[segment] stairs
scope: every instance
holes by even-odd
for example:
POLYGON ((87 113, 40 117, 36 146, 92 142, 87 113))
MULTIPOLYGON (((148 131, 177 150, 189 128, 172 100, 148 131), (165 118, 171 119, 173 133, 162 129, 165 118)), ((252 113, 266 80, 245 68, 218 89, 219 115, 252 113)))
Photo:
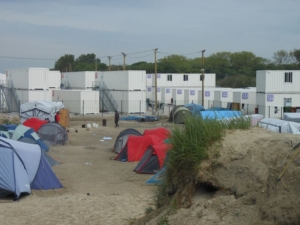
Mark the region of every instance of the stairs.
POLYGON ((100 82, 93 82, 93 90, 99 90, 100 106, 100 111, 114 111, 118 109, 118 105, 114 98, 108 89, 105 83, 103 81, 101 86, 100 82))
POLYGON ((20 101, 15 88, 12 82, 13 81, 0 81, 0 93, 1 91, 0 98, 0 109, 5 112, 19 112, 20 114, 20 101))

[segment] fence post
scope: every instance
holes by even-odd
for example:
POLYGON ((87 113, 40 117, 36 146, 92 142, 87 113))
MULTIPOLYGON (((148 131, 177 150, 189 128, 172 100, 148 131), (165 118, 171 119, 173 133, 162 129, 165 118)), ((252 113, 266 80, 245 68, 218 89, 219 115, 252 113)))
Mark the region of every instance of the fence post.
POLYGON ((269 119, 270 117, 270 105, 269 107, 269 119))
POLYGON ((103 108, 104 102, 103 104, 103 100, 102 98, 101 105, 102 116, 103 118, 103 110, 104 112, 103 108))
POLYGON ((176 99, 175 101, 175 107, 176 105, 176 99))
POLYGON ((139 102, 139 113, 141 116, 141 99, 139 102))
POLYGON ((283 117, 283 107, 281 107, 281 120, 283 117))
POLYGON ((83 114, 83 118, 84 116, 84 99, 83 102, 83 110, 82 108, 83 114))
POLYGON ((249 115, 248 108, 249 110, 249 104, 247 104, 247 115, 249 115))
POLYGON ((20 99, 18 103, 19 107, 19 116, 21 111, 21 106, 20 99))
POLYGON ((122 110, 122 104, 123 100, 121 100, 121 113, 120 111, 122 117, 123 108, 122 110))

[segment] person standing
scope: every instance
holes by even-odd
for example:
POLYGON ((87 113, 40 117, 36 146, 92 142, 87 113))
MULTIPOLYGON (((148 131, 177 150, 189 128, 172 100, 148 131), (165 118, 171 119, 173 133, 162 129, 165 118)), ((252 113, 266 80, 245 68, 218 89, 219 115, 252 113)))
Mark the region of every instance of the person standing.
POLYGON ((119 119, 119 114, 117 110, 115 110, 115 119, 114 117, 115 121, 115 128, 119 127, 118 123, 119 119))

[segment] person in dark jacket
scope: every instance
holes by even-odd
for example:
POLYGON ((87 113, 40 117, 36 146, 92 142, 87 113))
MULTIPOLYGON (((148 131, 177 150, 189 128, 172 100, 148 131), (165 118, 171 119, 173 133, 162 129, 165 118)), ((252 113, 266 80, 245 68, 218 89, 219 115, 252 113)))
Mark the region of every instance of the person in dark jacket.
POLYGON ((119 114, 117 110, 115 110, 115 119, 114 117, 115 121, 115 128, 119 127, 118 123, 119 119, 119 114))

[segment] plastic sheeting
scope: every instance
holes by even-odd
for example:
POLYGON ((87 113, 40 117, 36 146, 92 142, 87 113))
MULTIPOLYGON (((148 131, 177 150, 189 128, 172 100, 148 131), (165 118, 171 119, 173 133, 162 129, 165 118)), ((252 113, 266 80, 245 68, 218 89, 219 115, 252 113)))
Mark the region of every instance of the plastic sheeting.
POLYGON ((271 131, 279 133, 285 133, 300 134, 300 123, 297 123, 283 120, 268 118, 264 118, 266 119, 262 119, 259 123, 259 126, 271 131))
POLYGON ((300 123, 300 113, 284 113, 283 116, 283 120, 287 120, 288 121, 300 123))
POLYGON ((28 119, 34 117, 36 117, 42 120, 49 119, 50 122, 55 122, 55 115, 60 109, 64 108, 64 104, 61 102, 41 101, 32 101, 34 102, 30 102, 22 104, 21 103, 20 110, 20 119, 21 123, 22 123, 28 119))

